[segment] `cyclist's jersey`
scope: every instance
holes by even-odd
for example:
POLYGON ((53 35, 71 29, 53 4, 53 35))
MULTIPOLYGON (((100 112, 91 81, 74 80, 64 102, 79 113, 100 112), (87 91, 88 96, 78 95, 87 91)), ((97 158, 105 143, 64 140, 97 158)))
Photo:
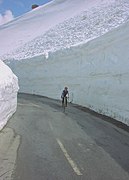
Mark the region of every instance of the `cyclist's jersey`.
POLYGON ((69 91, 63 90, 62 94, 62 98, 67 97, 65 96, 69 93, 67 92, 69 91))

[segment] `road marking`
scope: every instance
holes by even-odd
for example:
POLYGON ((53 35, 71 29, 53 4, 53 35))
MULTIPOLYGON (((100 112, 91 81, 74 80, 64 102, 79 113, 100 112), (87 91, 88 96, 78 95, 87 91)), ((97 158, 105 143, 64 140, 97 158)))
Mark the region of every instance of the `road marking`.
POLYGON ((71 158, 67 152, 67 151, 62 143, 59 139, 56 139, 58 144, 59 144, 59 145, 65 156, 71 166, 75 173, 79 176, 83 175, 80 171, 76 164, 71 158))
POLYGON ((25 104, 18 103, 18 105, 22 106, 35 107, 43 109, 42 108, 42 107, 33 103, 25 104))
POLYGON ((53 127, 50 121, 49 120, 49 125, 52 131, 53 131, 53 127))
POLYGON ((18 105, 23 106, 25 104, 17 103, 18 105))

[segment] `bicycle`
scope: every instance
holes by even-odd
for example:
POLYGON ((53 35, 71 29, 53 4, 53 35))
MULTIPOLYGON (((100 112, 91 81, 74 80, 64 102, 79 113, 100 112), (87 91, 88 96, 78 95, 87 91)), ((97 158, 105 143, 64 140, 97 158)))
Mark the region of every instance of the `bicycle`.
POLYGON ((67 107, 68 101, 67 99, 69 98, 65 96, 63 100, 62 101, 63 112, 65 113, 65 108, 67 107))

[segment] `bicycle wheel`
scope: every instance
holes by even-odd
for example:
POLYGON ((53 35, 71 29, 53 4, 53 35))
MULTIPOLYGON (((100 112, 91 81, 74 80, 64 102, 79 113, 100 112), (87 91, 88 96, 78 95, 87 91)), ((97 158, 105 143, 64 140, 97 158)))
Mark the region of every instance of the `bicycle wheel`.
POLYGON ((65 111, 65 110, 67 106, 67 97, 64 97, 64 113, 65 111))

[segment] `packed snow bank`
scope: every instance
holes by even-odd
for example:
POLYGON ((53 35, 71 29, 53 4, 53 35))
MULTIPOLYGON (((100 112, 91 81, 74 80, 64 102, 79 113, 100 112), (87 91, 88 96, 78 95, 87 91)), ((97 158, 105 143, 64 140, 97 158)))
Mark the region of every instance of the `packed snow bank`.
POLYGON ((20 61, 13 61, 9 64, 15 73, 19 78, 20 90, 27 93, 38 94, 52 98, 59 99, 63 87, 67 85, 69 88, 71 96, 71 101, 78 104, 88 107, 102 114, 107 115, 116 119, 124 123, 129 125, 129 59, 129 22, 121 27, 111 32, 84 45, 63 50, 53 53, 51 53, 47 59, 43 56, 36 57, 20 61))
POLYGON ((0 130, 2 129, 5 124, 6 124, 8 120, 16 110, 17 104, 17 100, 18 84, 18 80, 16 76, 13 73, 10 68, 6 65, 0 60, 0 130))

